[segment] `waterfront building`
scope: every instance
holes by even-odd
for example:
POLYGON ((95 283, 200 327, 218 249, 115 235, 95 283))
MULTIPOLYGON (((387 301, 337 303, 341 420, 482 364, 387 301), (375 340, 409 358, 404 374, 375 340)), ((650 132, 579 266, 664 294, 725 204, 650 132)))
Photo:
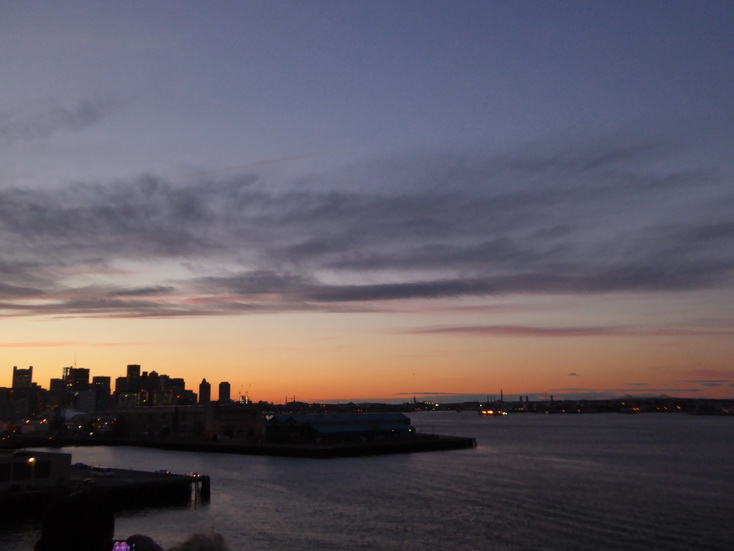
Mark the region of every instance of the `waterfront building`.
POLYGON ((415 430, 407 416, 401 413, 357 413, 353 414, 285 414, 274 416, 267 424, 266 436, 269 442, 288 443, 308 443, 312 444, 379 441, 415 436, 415 430))
POLYGON ((16 491, 28 489, 47 488, 56 488, 70 485, 71 459, 71 454, 36 451, 18 450, 0 450, 0 491, 16 491))

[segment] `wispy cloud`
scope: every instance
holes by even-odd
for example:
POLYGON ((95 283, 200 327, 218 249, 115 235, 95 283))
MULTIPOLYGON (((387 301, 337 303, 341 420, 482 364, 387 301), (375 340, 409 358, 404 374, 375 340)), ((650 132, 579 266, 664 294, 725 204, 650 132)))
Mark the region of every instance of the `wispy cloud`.
POLYGON ((31 341, 27 342, 22 342, 4 343, 0 342, 0 348, 45 348, 68 347, 105 347, 128 346, 134 343, 126 342, 108 342, 100 343, 81 341, 31 341))
POLYGON ((728 370, 695 369, 684 372, 690 379, 705 380, 712 380, 716 379, 725 380, 734 380, 734 371, 728 370))
POLYGON ((640 394, 638 389, 622 388, 609 388, 600 390, 596 389, 574 388, 557 388, 549 389, 548 393, 553 392, 556 398, 574 399, 578 398, 593 399, 599 399, 620 398, 626 396, 653 396, 662 394, 685 393, 700 393, 701 389, 692 388, 668 387, 660 387, 656 388, 644 388, 644 394, 640 394))
POLYGON ((646 327, 634 326, 589 326, 567 327, 558 326, 548 327, 521 325, 483 325, 479 326, 453 326, 421 327, 412 329, 402 330, 405 334, 448 334, 474 336, 538 337, 622 337, 670 337, 714 335, 727 335, 734 334, 734 328, 701 328, 697 327, 691 328, 646 327))
MULTIPOLYGON (((371 311, 396 301, 519 294, 585 294, 698 290, 731 286, 734 273, 734 226, 730 221, 734 192, 716 172, 707 168, 651 171, 648 166, 676 152, 663 144, 616 145, 602 142, 564 151, 525 151, 504 155, 413 155, 377 160, 327 175, 271 185, 267 171, 249 171, 230 178, 202 175, 192 182, 175 184, 153 176, 110 183, 81 183, 57 189, 0 188, 0 268, 4 277, 0 287, 1 315, 148 316, 214 315, 244 312, 303 311, 371 311)), ((623 327, 541 327, 498 325, 493 326, 416 328, 415 333, 438 333, 552 336, 593 336, 647 334, 655 330, 623 327)), ((98 120, 93 107, 79 106, 54 119, 71 125, 98 120)), ((660 335, 728 333, 732 328, 690 329, 662 328, 660 335)))
POLYGON ((45 138, 61 132, 79 130, 94 125, 119 107, 119 101, 109 97, 84 100, 68 104, 47 101, 43 103, 39 102, 22 111, 0 111, 0 145, 8 145, 20 141, 33 141, 45 138))

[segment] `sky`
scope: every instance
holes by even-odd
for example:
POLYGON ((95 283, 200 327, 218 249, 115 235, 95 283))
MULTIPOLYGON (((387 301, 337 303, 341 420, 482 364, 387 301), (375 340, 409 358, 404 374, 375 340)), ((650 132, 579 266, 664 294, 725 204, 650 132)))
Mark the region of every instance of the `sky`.
POLYGON ((201 379, 230 382, 233 395, 268 401, 471 400, 489 395, 584 398, 630 395, 734 398, 734 3, 727 1, 292 1, 57 2, 7 0, 0 7, 0 386, 11 386, 12 366, 34 366, 34 381, 44 387, 67 366, 87 367, 93 376, 124 376, 128 363, 185 380, 195 392, 201 379))

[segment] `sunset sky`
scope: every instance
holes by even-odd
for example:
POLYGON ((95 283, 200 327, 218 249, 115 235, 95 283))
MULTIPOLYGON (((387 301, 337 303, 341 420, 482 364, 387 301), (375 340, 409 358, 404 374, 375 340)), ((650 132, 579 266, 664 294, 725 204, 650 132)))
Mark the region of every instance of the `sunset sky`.
POLYGON ((0 6, 0 386, 11 386, 12 366, 34 366, 34 381, 44 387, 68 365, 89 368, 92 375, 124 376, 127 364, 185 379, 196 392, 201 378, 232 383, 232 393, 270 401, 412 400, 413 396, 447 401, 482 398, 488 394, 577 397, 665 394, 686 397, 734 397, 734 2, 728 1, 269 1, 53 2, 8 0, 0 6))

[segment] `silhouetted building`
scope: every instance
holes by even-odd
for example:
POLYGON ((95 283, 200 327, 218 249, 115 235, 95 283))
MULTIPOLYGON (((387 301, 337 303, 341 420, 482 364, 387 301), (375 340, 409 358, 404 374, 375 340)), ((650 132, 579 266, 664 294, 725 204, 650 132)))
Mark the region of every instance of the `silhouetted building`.
POLYGON ((124 390, 127 392, 140 392, 141 388, 140 377, 141 379, 141 366, 137 364, 131 364, 127 366, 127 388, 124 390))
POLYGON ((136 379, 140 377, 141 373, 141 366, 137 364, 129 364, 127 367, 127 375, 128 379, 136 379))
POLYGON ((205 377, 199 385, 199 404, 205 404, 211 402, 211 384, 207 382, 205 377))
MULTIPOLYGON (((28 403, 26 400, 19 400, 13 395, 17 392, 9 388, 0 388, 0 421, 15 421, 27 417, 28 403)), ((0 475, 0 481, 2 478, 0 475)))
POLYGON ((96 411, 100 412, 103 411, 110 411, 111 407, 111 378, 108 376, 95 376, 92 380, 92 389, 94 390, 96 398, 96 411))
POLYGON ((293 415, 285 414, 272 417, 267 423, 266 432, 267 440, 271 442, 309 443, 362 442, 407 438, 415 435, 415 430, 407 416, 401 413, 359 413, 355 414, 315 414, 293 415))
POLYGON ((51 378, 49 383, 48 400, 48 406, 51 408, 64 405, 64 399, 66 392, 66 388, 65 381, 60 378, 51 378))
POLYGON ((71 487, 70 475, 71 471, 71 454, 39 451, 15 450, 17 451, 4 450, 0 452, 0 473, 4 473, 0 478, 0 491, 19 490, 45 488, 71 487))
POLYGON ((12 389, 28 388, 32 388, 32 374, 33 368, 34 367, 30 366, 26 369, 19 368, 16 366, 13 367, 12 389))
POLYGON ((181 397, 180 402, 183 405, 193 405, 197 403, 198 397, 196 393, 189 389, 185 389, 181 397))
POLYGON ((183 378, 170 378, 170 385, 174 400, 174 403, 179 403, 183 396, 185 389, 185 382, 183 378))
POLYGON ((0 394, 0 420, 14 420, 25 419, 37 414, 45 409, 47 402, 47 392, 32 381, 32 365, 26 369, 13 366, 12 388, 3 388, 0 394))
POLYGON ((171 407, 165 406, 156 406, 118 410, 119 418, 124 419, 125 436, 135 437, 144 436, 184 438, 203 440, 231 440, 247 442, 263 441, 265 430, 265 420, 261 411, 236 405, 199 404, 195 405, 171 407))
POLYGON ((127 376, 116 379, 115 394, 116 409, 141 406, 190 405, 196 403, 196 394, 191 391, 185 389, 185 382, 183 378, 173 378, 155 371, 141 371, 141 365, 131 364, 127 366, 127 376))
POLYGON ((220 382, 219 387, 219 391, 218 400, 220 404, 224 404, 231 401, 230 393, 231 393, 230 383, 226 382, 220 382))
POLYGON ((79 391, 75 391, 69 394, 70 400, 68 404, 70 407, 78 411, 89 413, 95 412, 97 409, 97 394, 95 390, 81 390, 79 391))
POLYGON ((89 369, 72 367, 65 367, 63 370, 63 377, 67 390, 71 390, 80 391, 89 389, 89 369))

